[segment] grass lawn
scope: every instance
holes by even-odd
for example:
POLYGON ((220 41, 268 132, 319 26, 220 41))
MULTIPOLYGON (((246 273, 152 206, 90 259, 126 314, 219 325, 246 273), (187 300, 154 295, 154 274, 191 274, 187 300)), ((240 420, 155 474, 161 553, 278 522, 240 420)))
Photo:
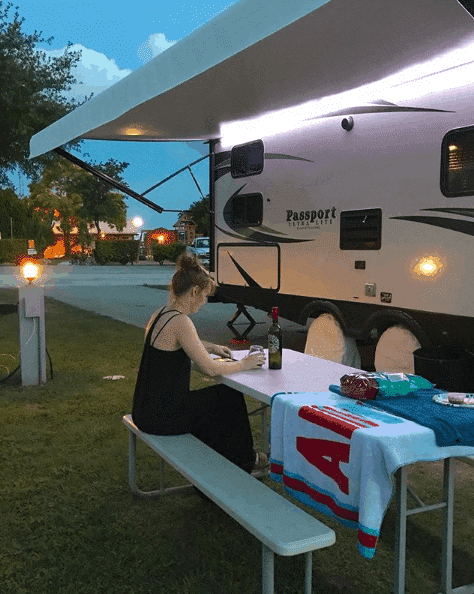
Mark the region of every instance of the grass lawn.
MULTIPOLYGON (((120 418, 131 410, 132 396, 143 343, 143 330, 46 298, 46 339, 55 375, 45 385, 22 388, 19 371, 6 382, 0 383, 0 463, 2 478, 0 485, 0 591, 5 594, 256 594, 261 591, 261 544, 217 507, 203 501, 192 492, 154 500, 135 499, 128 490, 127 463, 127 435, 120 418), (123 375, 126 379, 104 380, 107 375, 123 375)), ((313 554, 313 593, 324 594, 389 594, 392 590, 395 519, 393 503, 387 513, 375 559, 365 561, 356 550, 356 533, 319 514, 313 515, 336 530, 336 545, 313 554)), ((408 518, 407 593, 432 594, 439 591, 441 510, 408 518)), ((471 487, 474 469, 459 463, 456 473, 454 587, 474 581, 474 500, 471 487)), ((18 364, 18 314, 0 316, 0 379, 18 364)), ((425 503, 435 502, 441 491, 442 465, 437 463, 415 465, 410 475, 410 483, 425 503)), ((297 594, 303 591, 303 558, 276 558, 276 593, 297 594)), ((156 487, 157 458, 143 444, 138 443, 139 485, 146 489, 156 487)), ((16 303, 17 290, 0 288, 0 303, 16 303)), ((168 485, 183 484, 183 478, 168 468, 168 485)), ((205 385, 206 379, 195 373, 192 386, 205 385)), ((269 478, 264 482, 282 492, 269 478)), ((258 438, 258 421, 254 421, 254 434, 258 438)), ((259 405, 249 400, 249 409, 259 405)))

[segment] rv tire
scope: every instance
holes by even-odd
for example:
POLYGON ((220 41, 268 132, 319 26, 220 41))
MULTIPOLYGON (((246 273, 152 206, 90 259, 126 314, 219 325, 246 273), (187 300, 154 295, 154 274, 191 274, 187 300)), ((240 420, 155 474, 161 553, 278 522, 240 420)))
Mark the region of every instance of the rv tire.
POLYGON ((394 325, 383 332, 377 343, 375 353, 375 369, 379 372, 393 372, 414 374, 414 359, 413 352, 422 346, 416 337, 410 330, 403 326, 399 325, 394 325))

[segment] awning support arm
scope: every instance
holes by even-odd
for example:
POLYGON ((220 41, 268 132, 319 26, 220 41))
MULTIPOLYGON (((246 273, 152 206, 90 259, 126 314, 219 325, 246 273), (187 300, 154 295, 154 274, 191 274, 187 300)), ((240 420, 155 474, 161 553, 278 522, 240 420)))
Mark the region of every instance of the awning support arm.
POLYGON ((115 180, 103 172, 93 167, 89 164, 61 148, 60 147, 53 149, 57 154, 67 159, 93 175, 108 183, 115 188, 140 202, 159 213, 162 213, 164 209, 160 206, 152 202, 143 196, 135 192, 122 183, 115 180))
POLYGON ((200 187, 189 165, 188 168, 189 172, 195 183, 202 197, 203 199, 204 197, 204 196, 200 187))
MULTIPOLYGON (((165 183, 177 175, 188 169, 198 163, 205 159, 209 158, 209 155, 205 155, 199 159, 176 171, 172 174, 151 187, 143 192, 142 196, 143 195, 147 194, 161 185, 165 183)), ((198 187, 202 196, 202 193, 198 185, 198 187)))

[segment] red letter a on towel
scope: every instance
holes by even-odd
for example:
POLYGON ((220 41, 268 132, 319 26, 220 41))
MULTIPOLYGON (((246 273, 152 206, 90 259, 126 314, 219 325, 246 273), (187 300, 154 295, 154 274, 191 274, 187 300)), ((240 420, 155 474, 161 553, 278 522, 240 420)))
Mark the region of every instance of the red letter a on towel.
POLYGON ((323 473, 334 480, 338 485, 340 490, 345 494, 349 494, 349 485, 347 476, 343 474, 339 466, 341 462, 348 463, 350 450, 350 445, 344 443, 326 440, 308 438, 300 436, 296 440, 296 445, 297 449, 305 458, 308 462, 316 467, 323 473))

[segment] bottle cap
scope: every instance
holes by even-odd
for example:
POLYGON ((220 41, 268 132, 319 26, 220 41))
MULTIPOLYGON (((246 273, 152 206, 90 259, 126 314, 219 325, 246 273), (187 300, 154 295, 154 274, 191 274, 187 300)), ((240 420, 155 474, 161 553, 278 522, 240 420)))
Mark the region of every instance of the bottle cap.
POLYGON ((277 319, 279 314, 279 308, 277 307, 273 307, 272 310, 272 317, 273 319, 277 319))

